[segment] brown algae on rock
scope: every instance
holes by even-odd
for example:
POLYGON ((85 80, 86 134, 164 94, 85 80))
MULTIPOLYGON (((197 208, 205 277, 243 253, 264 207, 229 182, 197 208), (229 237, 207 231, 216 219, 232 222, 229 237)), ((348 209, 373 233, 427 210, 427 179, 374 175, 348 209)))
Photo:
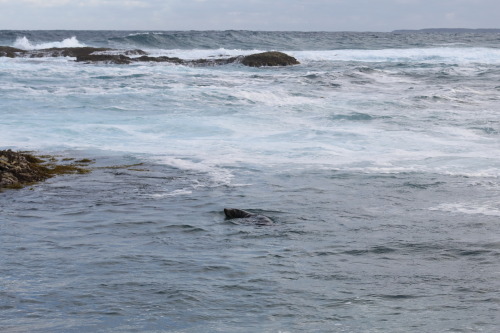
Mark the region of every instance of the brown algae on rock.
POLYGON ((87 159, 83 159, 70 164, 64 163, 70 160, 66 158, 59 160, 56 156, 48 155, 34 155, 29 152, 15 152, 11 150, 0 150, 0 189, 19 189, 29 185, 44 181, 57 175, 72 174, 85 174, 91 171, 87 166, 94 161, 87 159))

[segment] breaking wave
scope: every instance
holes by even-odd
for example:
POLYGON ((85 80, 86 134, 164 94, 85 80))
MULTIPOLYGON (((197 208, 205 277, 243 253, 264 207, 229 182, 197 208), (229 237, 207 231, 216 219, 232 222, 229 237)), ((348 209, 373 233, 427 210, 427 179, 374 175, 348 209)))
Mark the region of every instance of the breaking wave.
POLYGON ((29 50, 45 49, 52 48, 58 48, 79 47, 83 47, 87 45, 83 44, 74 36, 70 38, 67 38, 59 42, 46 42, 37 44, 32 42, 25 36, 17 38, 13 45, 15 47, 20 49, 29 50))

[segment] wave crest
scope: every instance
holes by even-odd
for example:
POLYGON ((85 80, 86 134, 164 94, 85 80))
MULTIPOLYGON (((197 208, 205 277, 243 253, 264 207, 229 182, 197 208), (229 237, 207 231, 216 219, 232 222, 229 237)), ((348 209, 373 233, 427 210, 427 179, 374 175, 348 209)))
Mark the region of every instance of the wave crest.
POLYGON ((13 45, 13 47, 25 50, 35 50, 39 49, 58 48, 84 47, 86 45, 82 43, 74 36, 70 38, 67 38, 59 42, 49 42, 34 44, 25 36, 17 38, 13 45))

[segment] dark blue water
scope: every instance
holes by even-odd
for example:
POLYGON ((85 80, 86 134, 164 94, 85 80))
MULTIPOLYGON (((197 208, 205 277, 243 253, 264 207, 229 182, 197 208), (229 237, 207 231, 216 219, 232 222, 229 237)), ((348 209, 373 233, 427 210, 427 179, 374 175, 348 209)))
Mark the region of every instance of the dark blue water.
POLYGON ((0 44, 38 47, 65 44, 140 48, 187 58, 238 54, 273 48, 287 50, 299 59, 301 65, 284 68, 247 68, 238 64, 205 68, 145 63, 131 66, 77 64, 72 58, 0 59, 0 147, 54 154, 58 158, 93 158, 90 174, 60 176, 24 189, 0 192, 0 332, 496 332, 500 324, 500 119, 498 114, 500 66, 497 34, 283 33, 237 31, 148 33, 93 31, 1 31, 0 44), (271 217, 274 225, 258 226, 224 218, 223 207, 238 207, 271 217))
POLYGON ((81 42, 93 46, 118 48, 123 47, 137 48, 182 49, 220 49, 218 48, 249 50, 258 49, 287 50, 324 50, 357 49, 417 48, 426 48, 435 45, 447 45, 452 44, 479 47, 500 47, 500 33, 486 32, 439 33, 435 32, 395 32, 391 33, 375 32, 277 32, 232 30, 222 31, 104 31, 60 30, 38 31, 0 30, 0 45, 11 45, 19 38, 26 37, 35 44, 49 43, 75 37, 81 42))

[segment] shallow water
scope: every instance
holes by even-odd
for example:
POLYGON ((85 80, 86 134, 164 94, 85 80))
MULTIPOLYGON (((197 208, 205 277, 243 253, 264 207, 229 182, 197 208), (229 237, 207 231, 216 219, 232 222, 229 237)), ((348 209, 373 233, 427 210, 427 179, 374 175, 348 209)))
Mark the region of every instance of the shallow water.
MULTIPOLYGON (((250 69, 239 65, 200 67, 146 64, 128 66, 79 64, 70 59, 0 59, 0 113, 0 140, 2 147, 56 154, 61 158, 94 158, 91 174, 60 176, 33 187, 0 193, 0 330, 9 332, 343 332, 495 332, 500 322, 500 180, 500 124, 497 107, 500 55, 493 35, 419 35, 415 46, 407 36, 386 34, 316 35, 317 44, 311 45, 310 35, 270 34, 303 63, 295 67, 250 69), (273 218, 273 226, 255 226, 224 218, 223 207, 241 208, 273 218), (318 49, 327 39, 347 47, 318 49), (409 41, 398 52, 393 49, 404 37, 409 41), (435 46, 446 39, 447 47, 435 46)), ((166 39, 184 45, 207 42, 191 48, 156 47, 153 52, 188 58, 249 53, 271 33, 233 32, 223 49, 202 47, 220 39, 220 32, 193 32, 166 39), (238 47, 245 36, 249 47, 238 47)), ((89 37, 64 42, 91 45, 139 41, 133 47, 145 46, 141 35, 115 32, 85 32, 89 37)), ((25 35, 32 46, 63 41, 62 32, 1 32, 0 39, 13 45, 25 35)))

